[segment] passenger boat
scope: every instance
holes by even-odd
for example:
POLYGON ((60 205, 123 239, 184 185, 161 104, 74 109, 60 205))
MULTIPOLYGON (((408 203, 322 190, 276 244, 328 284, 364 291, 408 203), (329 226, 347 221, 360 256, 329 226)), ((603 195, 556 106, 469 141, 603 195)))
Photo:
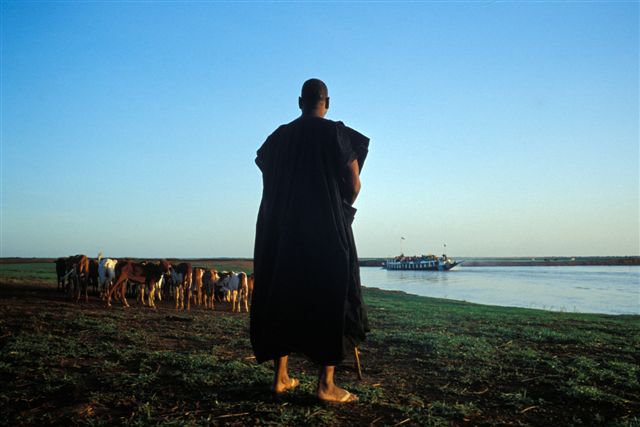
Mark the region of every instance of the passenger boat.
POLYGON ((464 261, 456 261, 443 254, 441 258, 434 255, 408 256, 400 255, 400 256, 388 259, 384 263, 384 268, 388 270, 415 270, 438 271, 447 271, 462 263, 464 261))

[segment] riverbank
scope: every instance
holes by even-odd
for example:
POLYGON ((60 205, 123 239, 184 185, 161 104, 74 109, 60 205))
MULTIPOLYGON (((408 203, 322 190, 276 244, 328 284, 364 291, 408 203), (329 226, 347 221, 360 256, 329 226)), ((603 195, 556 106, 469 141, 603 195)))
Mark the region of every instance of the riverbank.
MULTIPOLYGON (((533 258, 513 257, 491 258, 455 258, 459 260, 464 260, 464 267, 489 266, 587 266, 640 265, 640 256, 594 257, 549 257, 533 258)), ((253 263, 252 258, 195 258, 183 259, 175 258, 168 261, 187 261, 197 265, 207 265, 240 266, 239 270, 251 271, 253 263)), ((41 258, 5 257, 0 259, 0 264, 47 263, 53 262, 56 258, 41 258)), ((363 267, 381 267, 386 258, 359 258, 359 264, 363 267)), ((153 259, 144 258, 148 261, 153 259)))
POLYGON ((300 357, 292 356, 291 369, 303 383, 296 391, 275 400, 268 392, 271 366, 254 364, 248 337, 248 314, 231 313, 225 303, 218 304, 214 312, 196 308, 189 312, 176 312, 169 301, 161 302, 157 311, 139 306, 106 308, 96 296, 81 304, 70 303, 56 291, 49 264, 22 270, 17 266, 0 270, 0 407, 5 425, 64 424, 106 424, 321 425, 482 425, 510 424, 527 425, 636 425, 640 420, 640 394, 638 352, 640 345, 640 316, 591 315, 486 306, 371 289, 363 290, 373 328, 361 350, 364 380, 357 381, 353 358, 347 358, 336 374, 341 383, 361 397, 358 403, 344 406, 320 405, 313 397, 316 367, 300 357))

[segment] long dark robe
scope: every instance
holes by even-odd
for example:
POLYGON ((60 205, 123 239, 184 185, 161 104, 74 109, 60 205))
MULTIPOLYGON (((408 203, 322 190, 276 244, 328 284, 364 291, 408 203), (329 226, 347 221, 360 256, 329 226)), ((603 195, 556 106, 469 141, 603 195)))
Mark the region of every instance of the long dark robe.
POLYGON ((345 201, 347 191, 344 177, 348 164, 356 158, 362 169, 368 150, 369 139, 340 123, 321 118, 303 116, 277 129, 258 150, 256 162, 263 174, 263 193, 257 221, 254 260, 255 279, 250 322, 251 341, 256 358, 259 363, 293 353, 301 353, 320 365, 336 365, 364 339, 369 327, 362 297, 357 254, 351 226, 356 210, 345 201))

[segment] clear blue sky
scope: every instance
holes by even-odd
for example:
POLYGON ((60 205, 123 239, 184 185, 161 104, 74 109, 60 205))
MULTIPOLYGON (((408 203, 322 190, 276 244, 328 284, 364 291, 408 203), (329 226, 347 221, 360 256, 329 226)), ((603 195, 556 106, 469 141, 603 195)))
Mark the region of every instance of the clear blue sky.
POLYGON ((297 99, 302 81, 315 76, 327 82, 332 100, 328 118, 341 120, 372 138, 354 228, 360 256, 397 255, 404 235, 404 253, 440 253, 444 242, 454 256, 639 255, 639 2, 334 2, 326 3, 266 2, 1 2, 1 256, 55 256, 103 251, 107 256, 175 257, 252 256, 255 221, 261 193, 261 176, 254 163, 255 151, 274 128, 297 117, 297 99))

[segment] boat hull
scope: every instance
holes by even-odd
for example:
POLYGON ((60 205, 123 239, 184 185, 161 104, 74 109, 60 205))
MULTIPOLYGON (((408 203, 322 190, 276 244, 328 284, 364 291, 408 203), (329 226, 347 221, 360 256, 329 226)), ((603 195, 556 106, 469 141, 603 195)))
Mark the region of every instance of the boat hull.
POLYGON ((461 263, 462 262, 457 262, 442 264, 436 263, 432 264, 428 263, 424 264, 420 263, 408 262, 388 262, 383 266, 387 270, 416 271, 448 271, 461 263))

